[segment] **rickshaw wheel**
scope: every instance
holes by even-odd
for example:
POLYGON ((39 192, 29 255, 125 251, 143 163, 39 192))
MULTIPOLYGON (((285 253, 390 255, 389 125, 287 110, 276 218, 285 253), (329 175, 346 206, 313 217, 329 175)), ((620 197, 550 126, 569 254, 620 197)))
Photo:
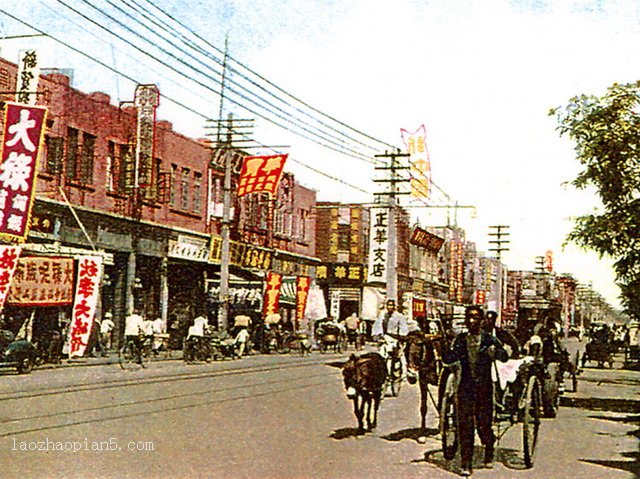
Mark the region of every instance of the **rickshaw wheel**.
POLYGON ((533 467, 533 459, 537 442, 540 423, 540 411, 541 407, 540 394, 540 387, 537 378, 532 375, 529 379, 525 393, 525 400, 522 413, 522 427, 523 439, 524 461, 527 468, 533 467))
POLYGON ((442 396, 440 408, 440 430, 443 455, 446 460, 452 460, 457 452, 458 443, 457 428, 457 415, 455 405, 455 389, 454 374, 449 374, 446 379, 444 392, 442 396))

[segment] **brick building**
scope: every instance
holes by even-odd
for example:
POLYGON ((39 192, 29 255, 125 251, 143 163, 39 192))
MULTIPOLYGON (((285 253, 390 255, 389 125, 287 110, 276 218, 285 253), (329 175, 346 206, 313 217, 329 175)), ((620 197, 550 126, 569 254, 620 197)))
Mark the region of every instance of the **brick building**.
MULTIPOLYGON (((40 77, 37 104, 48 106, 48 118, 44 146, 37 172, 37 189, 30 234, 22 254, 76 257, 86 253, 102 255, 105 265, 98 316, 107 310, 113 313, 117 331, 122 334, 125 314, 137 307, 151 318, 160 317, 182 328, 197 314, 206 312, 213 318, 216 314, 216 303, 212 300, 209 286, 219 278, 220 260, 215 254, 219 237, 223 171, 215 160, 221 157, 207 141, 189 138, 175 131, 169 121, 156 121, 153 105, 157 91, 153 85, 138 86, 136 104, 113 105, 109 96, 101 92, 83 93, 73 88, 68 77, 60 73, 40 77)), ((272 269, 287 275, 315 275, 315 243, 312 210, 315 204, 315 192, 296 183, 294 176, 288 173, 275 201, 255 194, 240 199, 233 197, 232 210, 236 212, 232 225, 232 277, 241 281, 251 280, 261 285, 266 269, 272 269), (263 255, 251 253, 259 246, 263 255)), ((15 90, 17 66, 0 58, 0 90, 15 90)), ((59 325, 69 318, 65 308, 39 308, 36 317, 55 317, 59 325)), ((243 154, 235 151, 236 168, 232 176, 233 192, 243 154)), ((13 94, 1 94, 0 101, 13 101, 13 94)), ((259 317, 260 304, 253 304, 253 312, 259 317)))

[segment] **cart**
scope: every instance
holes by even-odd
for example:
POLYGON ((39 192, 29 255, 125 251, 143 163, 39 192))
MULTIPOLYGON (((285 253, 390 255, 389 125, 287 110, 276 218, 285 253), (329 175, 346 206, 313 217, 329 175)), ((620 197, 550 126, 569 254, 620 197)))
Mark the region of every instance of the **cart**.
POLYGON ((603 368, 606 362, 609 368, 613 368, 614 358, 617 348, 611 341, 594 341, 587 342, 585 353, 582 358, 582 364, 583 368, 588 362, 596 362, 598 368, 603 368))
MULTIPOLYGON (((525 357, 520 359, 510 360, 506 363, 511 369, 516 371, 515 379, 504 383, 499 372, 494 382, 494 427, 498 429, 497 440, 501 438, 511 426, 518 424, 522 426, 521 439, 524 463, 530 469, 533 465, 541 417, 541 381, 542 377, 541 365, 531 357, 525 357)), ((446 460, 453 460, 458 448, 458 421, 456 409, 456 397, 460 373, 458 365, 445 365, 441 373, 439 383, 439 390, 440 430, 443 454, 446 460)))
POLYGON ((318 330, 320 353, 328 352, 329 348, 333 348, 333 351, 337 353, 342 353, 345 338, 339 326, 331 324, 322 324, 318 330))

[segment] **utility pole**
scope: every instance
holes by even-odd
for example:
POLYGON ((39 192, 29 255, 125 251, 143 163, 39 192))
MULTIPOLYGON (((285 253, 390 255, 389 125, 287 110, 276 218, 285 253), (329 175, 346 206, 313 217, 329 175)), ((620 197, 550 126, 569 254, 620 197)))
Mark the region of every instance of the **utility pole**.
POLYGON ((509 226, 505 225, 493 225, 488 227, 491 229, 489 236, 496 239, 489 240, 489 244, 495 244, 495 248, 489 248, 489 251, 495 252, 498 263, 498 269, 496 289, 497 289, 496 307, 498 316, 496 324, 501 327, 502 322, 503 300, 505 295, 503 293, 503 287, 506 287, 506 281, 503 281, 503 271, 501 259, 503 251, 509 251, 509 248, 503 246, 511 242, 507 239, 505 239, 510 233, 508 232, 509 226))
POLYGON ((398 184, 409 182, 409 180, 400 178, 398 172, 401 170, 408 170, 408 166, 404 167, 399 165, 397 158, 403 158, 411 156, 407 153, 401 153, 399 150, 394 153, 385 152, 384 154, 374 156, 377 158, 389 159, 389 166, 374 168, 377 170, 385 170, 389 172, 389 178, 385 179, 378 179, 373 181, 384 183, 388 183, 389 187, 387 191, 375 193, 376 195, 387 196, 388 218, 388 236, 386 266, 386 294, 388 300, 395 300, 398 305, 397 250, 397 241, 396 220, 397 196, 403 194, 409 194, 409 192, 402 192, 398 191, 398 184))

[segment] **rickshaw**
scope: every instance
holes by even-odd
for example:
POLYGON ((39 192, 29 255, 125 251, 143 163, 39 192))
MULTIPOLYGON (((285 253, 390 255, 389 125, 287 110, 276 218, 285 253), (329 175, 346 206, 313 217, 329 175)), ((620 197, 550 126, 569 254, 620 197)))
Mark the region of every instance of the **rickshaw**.
MULTIPOLYGON (((495 362, 497 369, 499 364, 504 365, 504 369, 494 372, 494 425, 498 430, 496 437, 498 441, 511 426, 518 424, 522 426, 521 438, 524 463, 528 469, 533 466, 535 451, 541 419, 543 370, 542 365, 530 356, 518 359, 512 359, 505 363, 495 362), (506 381, 502 371, 507 371, 510 376, 506 381)), ((439 394, 440 428, 443 454, 446 460, 453 460, 458 448, 458 421, 456 409, 456 397, 460 372, 458 364, 444 366, 440 375, 438 390, 439 394)))
POLYGON ((345 340, 344 334, 338 325, 330 323, 322 323, 317 330, 318 336, 320 352, 325 354, 331 347, 337 354, 342 352, 345 340))

